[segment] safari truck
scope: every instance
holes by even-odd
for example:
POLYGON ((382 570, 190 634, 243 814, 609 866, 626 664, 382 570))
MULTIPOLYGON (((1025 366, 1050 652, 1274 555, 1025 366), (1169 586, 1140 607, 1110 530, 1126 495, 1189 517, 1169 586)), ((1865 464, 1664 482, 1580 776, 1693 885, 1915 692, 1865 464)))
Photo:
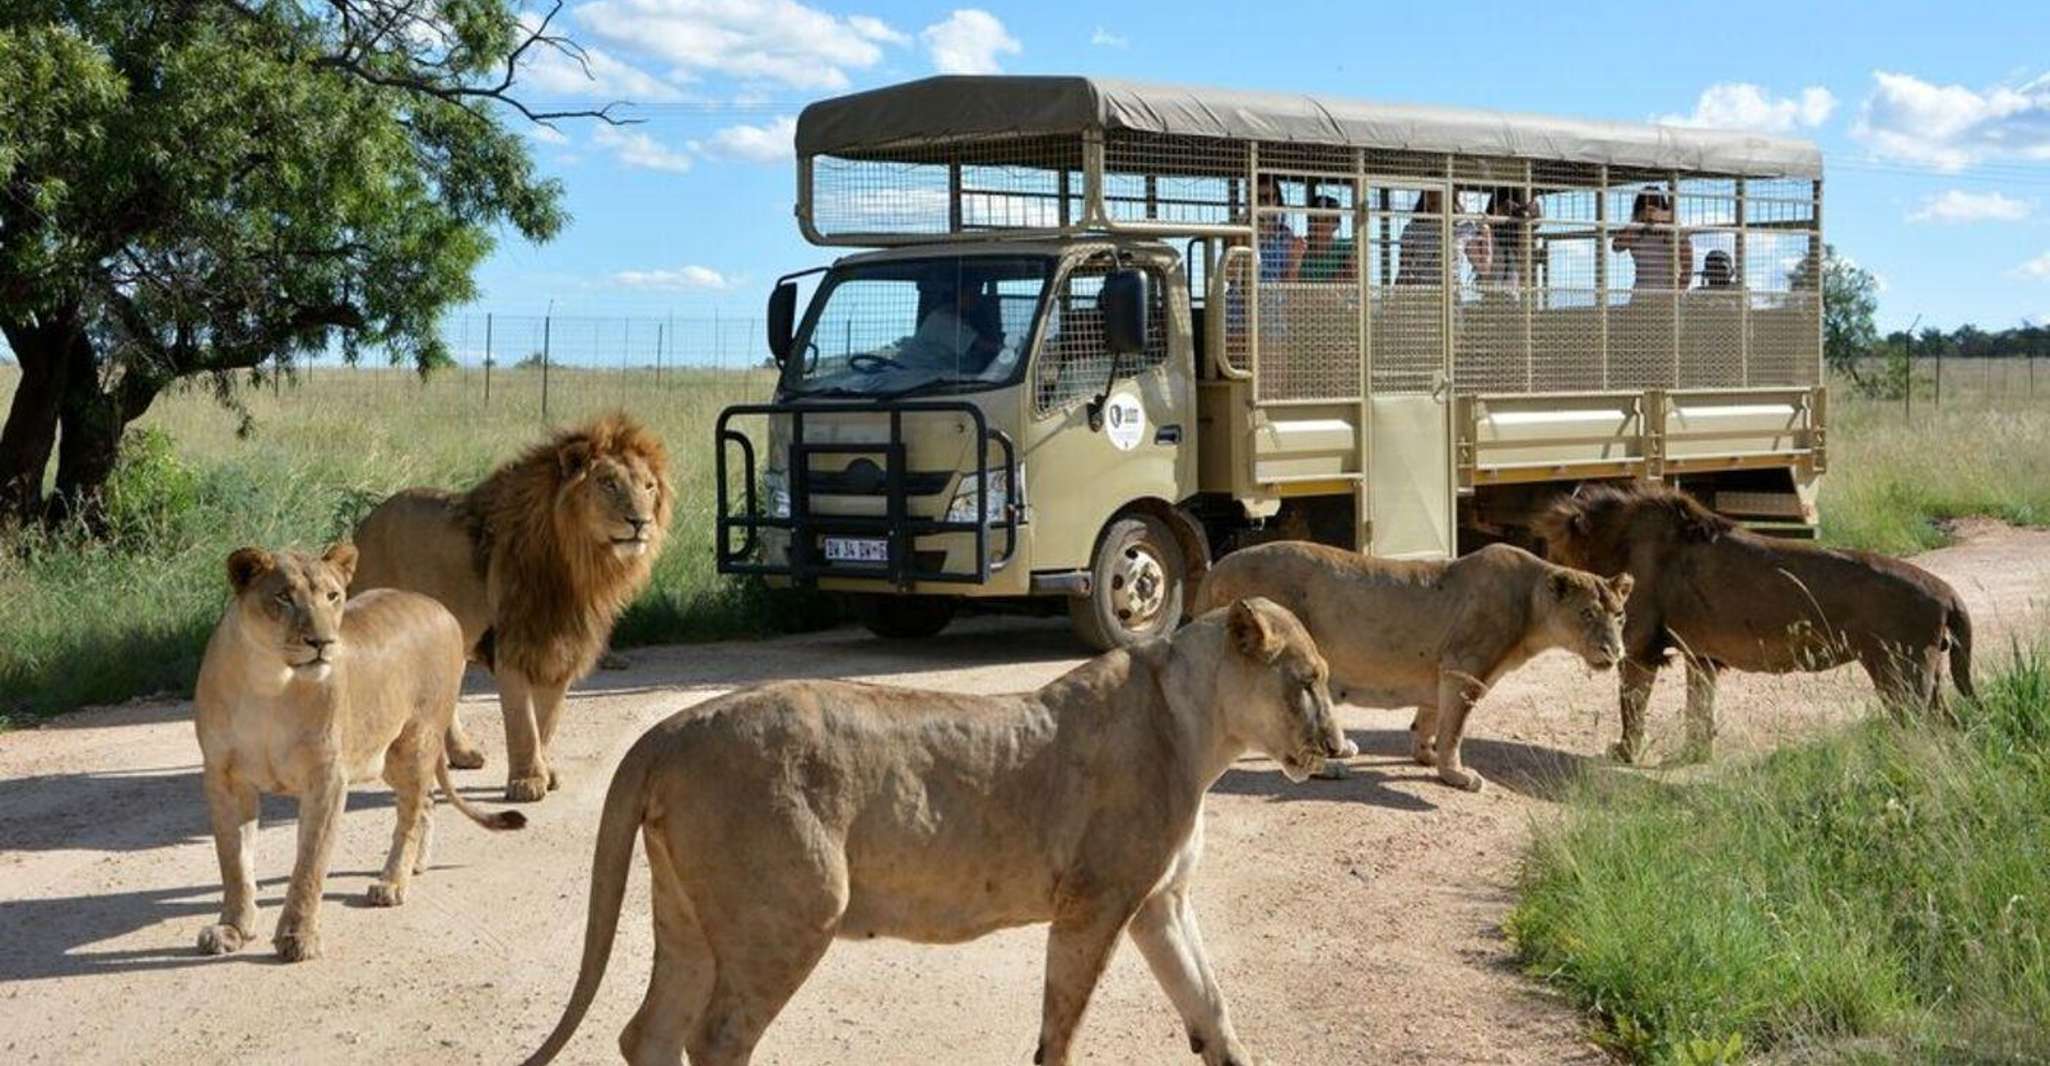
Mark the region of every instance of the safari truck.
POLYGON ((1820 354, 1821 159, 1813 144, 1746 134, 1070 77, 936 77, 811 104, 797 123, 797 224, 812 244, 861 250, 777 284, 768 301, 768 344, 782 370, 770 401, 727 408, 718 420, 718 568, 850 594, 872 631, 901 638, 938 632, 969 597, 1066 604, 1081 638, 1103 649, 1177 625, 1186 574, 1233 546, 1275 536, 1305 537, 1387 557, 1442 557, 1495 540, 1521 541, 1547 501, 1591 479, 1650 478, 1679 483, 1728 516, 1797 535, 1813 529, 1827 436, 1820 354))

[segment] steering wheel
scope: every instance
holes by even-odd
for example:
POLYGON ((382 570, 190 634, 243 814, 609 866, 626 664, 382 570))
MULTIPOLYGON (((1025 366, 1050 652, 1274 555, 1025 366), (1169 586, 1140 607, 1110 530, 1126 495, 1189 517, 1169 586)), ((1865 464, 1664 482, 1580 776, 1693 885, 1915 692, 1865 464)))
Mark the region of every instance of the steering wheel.
POLYGON ((875 374, 890 369, 903 370, 908 368, 902 363, 890 357, 868 353, 859 353, 849 357, 848 365, 851 370, 866 374, 875 374))

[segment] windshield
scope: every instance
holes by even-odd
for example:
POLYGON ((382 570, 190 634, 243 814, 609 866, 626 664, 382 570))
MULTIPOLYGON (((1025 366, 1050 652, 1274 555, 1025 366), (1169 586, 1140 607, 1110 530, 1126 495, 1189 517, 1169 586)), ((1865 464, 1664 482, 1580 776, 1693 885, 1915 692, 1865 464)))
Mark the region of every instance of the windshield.
POLYGON ((1052 258, 1032 256, 962 256, 865 264, 836 270, 825 279, 783 374, 782 388, 790 396, 851 396, 885 398, 914 393, 967 391, 1015 381, 1027 345, 1033 317, 1052 269, 1052 258))

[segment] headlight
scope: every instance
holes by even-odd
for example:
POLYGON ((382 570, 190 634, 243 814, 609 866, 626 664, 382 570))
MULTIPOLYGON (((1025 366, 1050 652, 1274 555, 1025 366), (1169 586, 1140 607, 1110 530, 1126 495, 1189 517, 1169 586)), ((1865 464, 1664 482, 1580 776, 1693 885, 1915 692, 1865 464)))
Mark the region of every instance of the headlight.
POLYGON ((762 486, 765 497, 767 516, 775 518, 788 518, 791 512, 791 502, 786 472, 772 469, 764 472, 762 478, 762 486))
MULTIPOLYGON (((972 522, 978 520, 984 475, 970 473, 961 479, 947 511, 946 520, 956 522, 972 522)), ((1008 480, 1008 471, 995 469, 986 475, 989 488, 988 519, 994 521, 1002 519, 1006 507, 1013 503, 1008 480)), ((1021 492, 1015 502, 1022 511, 1024 503, 1021 492)), ((1021 485, 1025 477, 1022 463, 1019 468, 1021 485)))

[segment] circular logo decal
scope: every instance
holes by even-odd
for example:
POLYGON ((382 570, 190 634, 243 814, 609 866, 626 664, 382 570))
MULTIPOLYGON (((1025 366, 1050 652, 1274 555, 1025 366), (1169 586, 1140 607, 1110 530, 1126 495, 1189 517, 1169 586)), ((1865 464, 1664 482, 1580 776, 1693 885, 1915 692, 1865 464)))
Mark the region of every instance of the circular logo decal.
POLYGON ((1145 414, 1136 395, 1128 392, 1120 392, 1112 395, 1107 401, 1104 409, 1105 431, 1111 443, 1120 450, 1131 450, 1138 446, 1143 437, 1145 429, 1145 414))

